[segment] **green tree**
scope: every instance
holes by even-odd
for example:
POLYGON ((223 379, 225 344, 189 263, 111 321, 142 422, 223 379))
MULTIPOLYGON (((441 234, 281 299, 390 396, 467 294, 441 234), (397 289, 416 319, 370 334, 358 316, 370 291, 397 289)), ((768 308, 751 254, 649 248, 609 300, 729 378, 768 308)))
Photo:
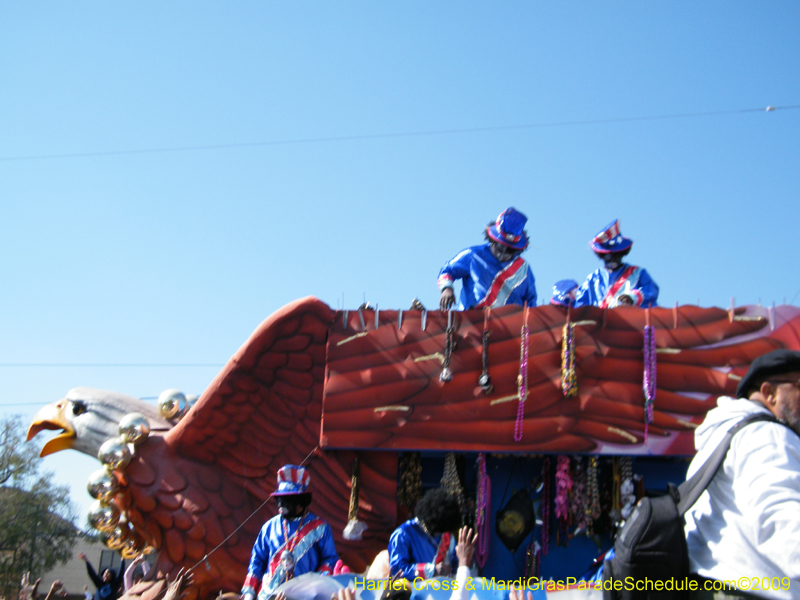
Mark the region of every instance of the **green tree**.
POLYGON ((68 486, 56 486, 51 483, 52 473, 39 471, 41 459, 38 455, 40 449, 33 443, 25 443, 26 431, 19 416, 3 417, 0 421, 0 597, 15 599, 23 573, 30 571, 34 580, 57 564, 68 561, 78 531, 75 526, 76 512, 70 500, 68 486))

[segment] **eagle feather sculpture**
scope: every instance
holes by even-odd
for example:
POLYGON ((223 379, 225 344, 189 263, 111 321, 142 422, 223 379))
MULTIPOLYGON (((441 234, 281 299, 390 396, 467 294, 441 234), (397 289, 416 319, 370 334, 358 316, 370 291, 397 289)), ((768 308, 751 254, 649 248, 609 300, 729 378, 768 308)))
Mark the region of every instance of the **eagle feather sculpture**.
POLYGON ((158 553, 154 568, 128 595, 150 600, 163 590, 165 578, 183 568, 193 568, 193 580, 183 593, 187 600, 202 600, 241 589, 255 536, 276 507, 266 502, 276 486, 275 473, 283 465, 304 463, 312 475, 313 511, 332 525, 340 557, 352 570, 361 571, 386 544, 397 519, 397 450, 432 450, 575 453, 691 453, 691 432, 720 394, 731 393, 752 358, 778 347, 800 348, 800 311, 786 306, 780 315, 742 308, 728 311, 685 306, 673 309, 563 309, 546 305, 528 311, 516 306, 451 314, 410 311, 335 311, 314 297, 293 302, 268 318, 236 353, 183 419, 173 426, 151 406, 135 398, 88 388, 74 388, 65 398, 40 410, 29 427, 28 440, 44 429, 60 432, 43 446, 42 456, 70 448, 96 457, 104 441, 118 435, 118 423, 127 413, 143 413, 150 423, 150 436, 136 447, 130 463, 114 472, 120 486, 113 501, 137 535, 158 553), (658 391, 648 441, 644 436, 642 329, 648 321, 655 327, 658 352, 658 391), (578 395, 565 399, 561 390, 562 331, 568 321, 574 330, 578 395), (360 463, 358 518, 368 526, 360 541, 341 537, 348 520, 352 468, 356 457, 360 463), (521 327, 524 319, 528 332, 528 389, 521 422, 517 422, 521 327), (494 389, 488 396, 477 383, 486 356, 494 389), (445 359, 454 375, 451 381, 439 381, 445 359), (521 441, 514 441, 515 426, 521 427, 521 441), (485 331, 491 332, 484 352, 485 331))

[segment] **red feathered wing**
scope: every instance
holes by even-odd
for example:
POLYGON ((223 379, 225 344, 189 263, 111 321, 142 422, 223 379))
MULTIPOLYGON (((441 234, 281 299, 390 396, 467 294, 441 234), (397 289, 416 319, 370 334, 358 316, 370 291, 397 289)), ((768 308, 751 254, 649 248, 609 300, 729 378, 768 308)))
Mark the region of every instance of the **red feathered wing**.
POLYGON ((308 297, 288 305, 265 320, 226 365, 188 414, 162 438, 153 436, 142 445, 125 473, 126 481, 122 503, 128 509, 131 522, 161 551, 158 572, 173 572, 177 566, 196 566, 191 594, 202 597, 240 589, 258 529, 277 509, 272 501, 252 515, 276 488, 276 471, 285 464, 305 464, 311 474, 312 511, 327 521, 333 529, 339 554, 352 569, 362 570, 384 545, 395 523, 397 456, 384 453, 359 453, 361 477, 359 518, 369 526, 361 542, 343 541, 341 533, 347 523, 352 465, 356 455, 353 451, 320 451, 319 444, 327 335, 335 312, 322 302, 308 297))

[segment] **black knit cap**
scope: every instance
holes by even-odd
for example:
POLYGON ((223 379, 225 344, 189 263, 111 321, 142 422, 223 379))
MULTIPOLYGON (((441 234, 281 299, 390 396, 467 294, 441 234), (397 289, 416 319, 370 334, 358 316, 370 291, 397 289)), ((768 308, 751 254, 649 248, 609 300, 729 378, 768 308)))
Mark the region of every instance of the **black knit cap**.
POLYGON ((737 388, 737 398, 749 398, 750 389, 754 384, 767 377, 784 373, 795 371, 800 371, 800 352, 787 349, 778 349, 763 355, 754 360, 745 376, 741 380, 737 388))

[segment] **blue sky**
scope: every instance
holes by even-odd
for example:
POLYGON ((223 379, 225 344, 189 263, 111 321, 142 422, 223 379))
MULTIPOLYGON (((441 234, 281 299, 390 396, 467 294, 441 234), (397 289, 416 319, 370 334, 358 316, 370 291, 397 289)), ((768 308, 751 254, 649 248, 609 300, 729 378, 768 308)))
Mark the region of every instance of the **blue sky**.
MULTIPOLYGON (((547 300, 555 280, 582 279, 600 265, 587 246, 591 237, 616 216, 635 243, 629 261, 646 267, 661 288, 660 304, 799 303, 800 149, 800 5, 793 2, 182 2, 0 2, 0 275, 0 410, 29 419, 38 408, 82 384, 152 399, 168 387, 199 394, 260 321, 290 300, 313 294, 335 307, 355 308, 364 299, 383 308, 407 308, 414 296, 435 307, 437 269, 460 249, 480 242, 483 226, 509 205, 528 214, 532 248, 525 254, 536 276, 540 301, 547 300)), ((98 463, 66 454, 44 462, 74 488, 75 502, 88 506, 85 480, 98 463)))

